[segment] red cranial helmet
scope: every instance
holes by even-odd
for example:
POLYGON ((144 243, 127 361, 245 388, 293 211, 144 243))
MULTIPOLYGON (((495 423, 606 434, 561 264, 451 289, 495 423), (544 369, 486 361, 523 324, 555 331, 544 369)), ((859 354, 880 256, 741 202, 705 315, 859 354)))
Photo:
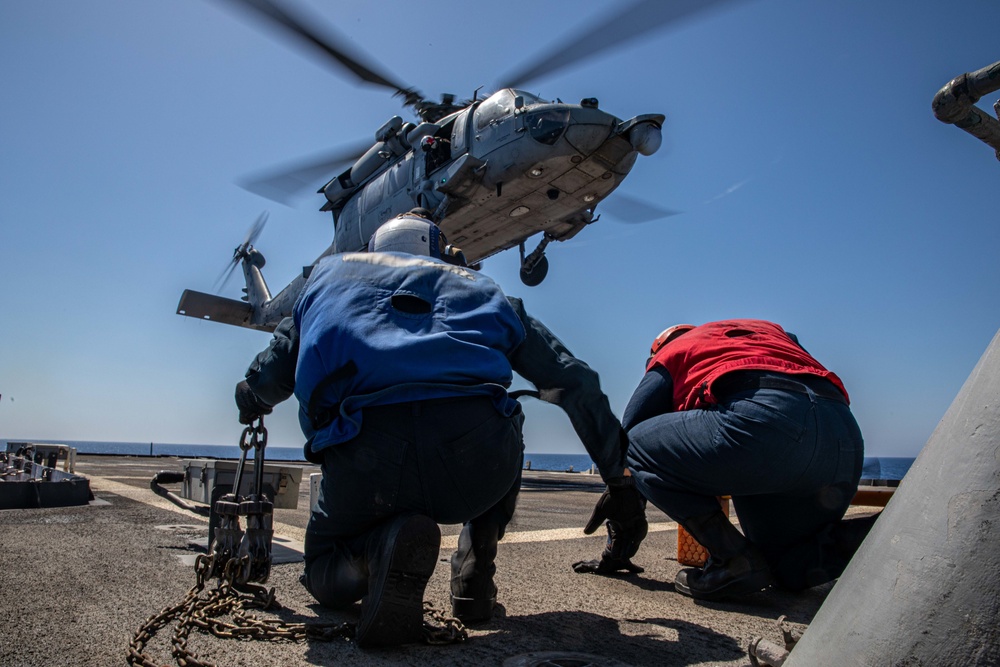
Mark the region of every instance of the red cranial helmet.
POLYGON ((665 344, 696 327, 694 325, 686 324, 677 324, 666 329, 658 335, 651 345, 650 352, 650 356, 655 355, 665 344))

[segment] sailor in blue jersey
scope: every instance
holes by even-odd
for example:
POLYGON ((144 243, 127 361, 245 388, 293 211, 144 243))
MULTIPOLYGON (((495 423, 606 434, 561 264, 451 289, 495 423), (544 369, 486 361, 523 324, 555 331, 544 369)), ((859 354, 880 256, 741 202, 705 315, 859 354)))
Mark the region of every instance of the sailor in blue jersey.
MULTIPOLYGON (((515 371, 537 387, 540 397, 563 408, 606 482, 625 489, 624 448, 628 443, 593 370, 573 356, 545 326, 527 315, 520 300, 507 297, 489 277, 465 267, 461 252, 449 247, 437 225, 411 211, 384 224, 371 239, 368 253, 345 253, 322 258, 314 268, 294 308, 294 316, 279 323, 269 347, 258 355, 235 392, 242 422, 249 423, 295 393, 309 460, 322 464, 323 480, 317 509, 312 513, 306 534, 304 583, 320 603, 339 609, 363 600, 357 638, 361 647, 410 643, 422 638, 422 593, 437 561, 440 539, 438 524, 464 524, 451 564, 452 612, 466 623, 491 619, 497 592, 493 579, 497 544, 512 516, 520 484, 523 451, 521 406, 506 393, 515 371)), ((643 511, 638 502, 611 510, 610 519, 643 511)))

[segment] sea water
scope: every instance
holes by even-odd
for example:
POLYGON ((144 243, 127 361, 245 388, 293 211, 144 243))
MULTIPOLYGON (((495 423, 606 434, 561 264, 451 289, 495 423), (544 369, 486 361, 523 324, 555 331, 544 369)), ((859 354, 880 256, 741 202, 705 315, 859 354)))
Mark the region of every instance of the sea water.
MULTIPOLYGON (((79 454, 89 454, 131 456, 166 456, 186 458, 240 459, 241 451, 237 445, 220 445, 87 441, 46 441, 24 440, 38 444, 62 444, 76 448, 79 454)), ((591 469, 592 461, 586 454, 537 453, 526 452, 524 456, 524 467, 530 470, 572 472, 585 472, 591 469)), ((915 459, 907 457, 865 457, 862 479, 887 480, 901 480, 915 459)), ((265 459, 272 461, 305 461, 302 447, 272 446, 265 449, 265 459)), ((0 451, 5 451, 8 440, 0 440, 0 451)), ((247 457, 253 459, 252 450, 247 457)), ((23 442, 17 439, 9 442, 23 442)))
MULTIPOLYGON (((76 448, 78 454, 94 454, 103 455, 160 457, 165 456, 191 458, 240 459, 242 450, 236 445, 183 444, 93 441, 60 441, 24 440, 36 444, 61 444, 76 448)), ((303 447, 270 446, 265 448, 265 457, 269 460, 292 461, 305 461, 303 447)), ((19 440, 0 440, 5 451, 7 442, 23 442, 19 440)), ((254 458, 252 449, 248 454, 249 459, 254 458)))
POLYGON ((862 472, 862 479, 871 480, 902 480, 914 461, 913 457, 865 457, 862 472))
MULTIPOLYGON (((566 471, 579 472, 589 470, 593 463, 587 455, 535 453, 525 453, 525 467, 533 470, 554 471, 566 471)), ((868 480, 902 480, 904 476, 914 461, 913 457, 865 457, 861 478, 868 480)))

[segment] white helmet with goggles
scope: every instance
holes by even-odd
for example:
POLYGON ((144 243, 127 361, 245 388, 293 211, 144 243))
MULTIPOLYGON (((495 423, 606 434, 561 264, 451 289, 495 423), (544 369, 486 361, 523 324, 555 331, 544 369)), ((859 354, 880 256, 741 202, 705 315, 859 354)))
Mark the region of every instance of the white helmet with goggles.
POLYGON ((369 241, 368 248, 369 252, 401 252, 440 259, 449 263, 465 266, 465 257, 461 250, 447 244, 447 240, 442 230, 430 220, 417 214, 411 212, 402 214, 388 221, 378 228, 369 241))

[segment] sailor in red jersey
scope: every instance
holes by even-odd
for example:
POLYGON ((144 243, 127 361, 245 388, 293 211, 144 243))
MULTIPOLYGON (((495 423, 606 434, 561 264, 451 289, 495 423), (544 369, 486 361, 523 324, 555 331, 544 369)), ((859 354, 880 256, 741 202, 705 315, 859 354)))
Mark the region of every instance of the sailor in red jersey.
POLYGON ((762 320, 736 319, 698 325, 679 325, 666 330, 653 343, 645 374, 625 411, 622 421, 630 440, 627 461, 638 491, 692 534, 712 555, 704 567, 683 569, 675 576, 676 591, 696 598, 714 600, 754 593, 774 584, 797 591, 838 578, 874 520, 842 520, 860 480, 864 453, 862 435, 849 407, 849 397, 843 383, 799 345, 797 338, 776 324, 762 320), (742 534, 719 508, 718 496, 731 496, 742 534))

